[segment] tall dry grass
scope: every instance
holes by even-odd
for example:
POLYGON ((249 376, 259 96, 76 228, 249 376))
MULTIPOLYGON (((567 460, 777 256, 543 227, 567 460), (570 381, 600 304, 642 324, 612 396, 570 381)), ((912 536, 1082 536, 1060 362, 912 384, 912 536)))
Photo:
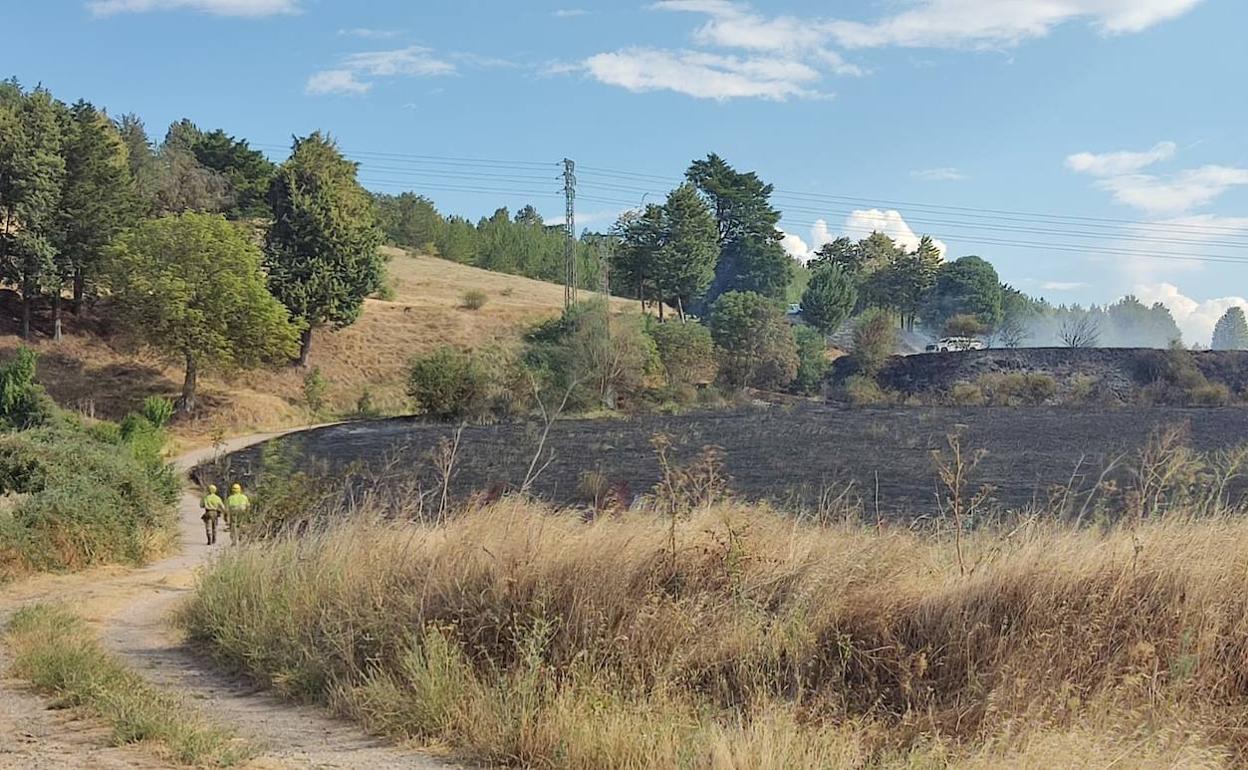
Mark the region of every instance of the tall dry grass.
POLYGON ((590 522, 519 500, 504 500, 433 526, 386 522, 361 516, 336 530, 230 552, 212 567, 182 618, 187 630, 219 656, 294 697, 326 701, 379 732, 443 744, 470 758, 562 768, 1091 767, 1223 767, 1244 762, 1248 724, 1248 522, 1228 517, 1179 517, 1089 529, 1028 521, 1011 529, 982 529, 962 537, 960 559, 952 538, 899 528, 803 523, 767 509, 717 501, 680 517, 634 511, 590 522))

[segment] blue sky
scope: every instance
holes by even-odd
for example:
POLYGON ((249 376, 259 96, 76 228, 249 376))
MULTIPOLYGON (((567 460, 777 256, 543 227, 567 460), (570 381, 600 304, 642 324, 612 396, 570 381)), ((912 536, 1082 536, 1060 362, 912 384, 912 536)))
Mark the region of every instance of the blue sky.
POLYGON ((0 55, 0 74, 47 85, 60 99, 86 98, 116 113, 136 111, 158 137, 170 121, 184 117, 247 139, 279 160, 292 135, 325 128, 362 164, 361 178, 374 189, 425 193, 445 212, 474 217, 533 201, 551 221, 562 217, 557 162, 566 155, 579 163, 579 224, 604 229, 621 210, 661 198, 691 160, 712 151, 774 183, 790 250, 801 256, 827 238, 879 228, 903 240, 928 232, 947 245, 949 257, 975 253, 993 260, 1005 281, 1055 302, 1104 302, 1130 292, 1169 304, 1190 342, 1207 342, 1214 319, 1248 292, 1248 103, 1241 80, 1248 71, 1248 5, 1239 0, 849 0, 840 3, 683 0, 624 2, 436 2, 296 0, 6 0, 3 17, 10 34, 0 55))

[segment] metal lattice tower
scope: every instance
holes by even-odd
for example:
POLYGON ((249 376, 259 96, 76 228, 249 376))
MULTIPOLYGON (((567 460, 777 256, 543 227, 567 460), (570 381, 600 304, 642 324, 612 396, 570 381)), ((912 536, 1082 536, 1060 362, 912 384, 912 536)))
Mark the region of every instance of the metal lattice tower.
POLYGON ((576 256, 575 213, 575 188, 576 182, 574 161, 565 158, 563 162, 564 170, 563 175, 566 204, 565 223, 566 230, 565 247, 565 308, 577 302, 577 292, 578 282, 576 256))

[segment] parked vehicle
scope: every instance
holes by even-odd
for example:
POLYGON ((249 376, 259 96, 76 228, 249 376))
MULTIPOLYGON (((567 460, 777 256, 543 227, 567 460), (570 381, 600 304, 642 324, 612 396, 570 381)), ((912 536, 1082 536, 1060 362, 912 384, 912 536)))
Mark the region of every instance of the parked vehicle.
POLYGON ((985 344, 982 340, 971 337, 946 337, 926 346, 926 352, 943 352, 977 350, 982 350, 986 348, 985 344))

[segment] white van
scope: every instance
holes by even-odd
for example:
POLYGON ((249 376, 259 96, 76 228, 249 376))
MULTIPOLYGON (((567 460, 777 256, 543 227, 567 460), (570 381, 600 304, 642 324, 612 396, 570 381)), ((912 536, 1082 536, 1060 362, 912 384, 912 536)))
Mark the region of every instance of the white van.
POLYGON ((982 350, 987 347, 982 340, 971 337, 946 337, 940 339, 936 342, 926 346, 926 352, 943 352, 977 350, 982 350))

